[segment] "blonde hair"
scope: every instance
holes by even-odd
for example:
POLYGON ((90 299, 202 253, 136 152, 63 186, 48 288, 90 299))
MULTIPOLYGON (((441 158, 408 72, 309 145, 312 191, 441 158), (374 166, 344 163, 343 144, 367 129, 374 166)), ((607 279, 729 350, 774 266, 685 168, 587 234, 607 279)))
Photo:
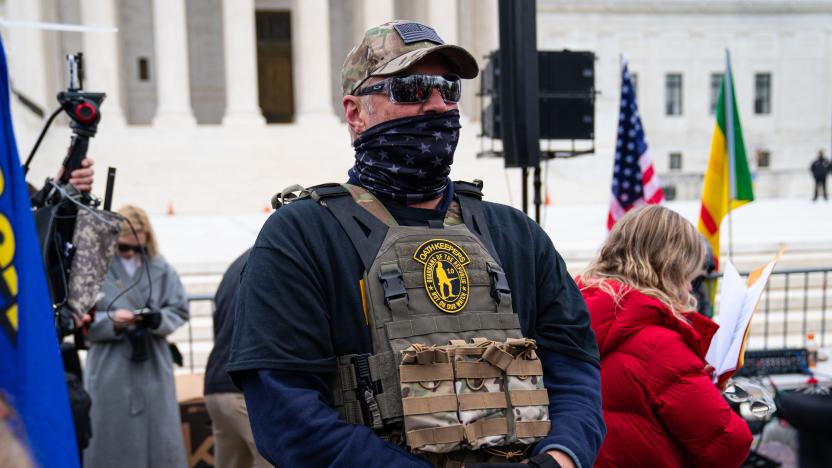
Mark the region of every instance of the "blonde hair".
POLYGON ((134 235, 130 225, 135 229, 136 234, 143 232, 147 238, 144 245, 150 258, 155 257, 158 253, 158 249, 154 232, 147 214, 143 209, 133 205, 125 205, 118 209, 117 213, 126 218, 130 222, 124 221, 121 226, 120 236, 131 237, 134 235))
POLYGON ((26 446, 16 435, 12 429, 12 425, 19 421, 19 415, 15 410, 8 402, 4 393, 0 390, 0 449, 0 467, 7 468, 34 468, 29 451, 26 446))
POLYGON ((701 237, 692 224, 672 210, 656 205, 649 205, 629 211, 614 227, 596 259, 592 261, 581 277, 584 287, 598 287, 612 295, 617 302, 630 287, 657 299, 669 307, 675 316, 684 321, 682 313, 696 308, 696 299, 690 294, 691 282, 701 270, 705 252, 701 237), (617 296, 606 280, 614 280, 626 286, 617 296))

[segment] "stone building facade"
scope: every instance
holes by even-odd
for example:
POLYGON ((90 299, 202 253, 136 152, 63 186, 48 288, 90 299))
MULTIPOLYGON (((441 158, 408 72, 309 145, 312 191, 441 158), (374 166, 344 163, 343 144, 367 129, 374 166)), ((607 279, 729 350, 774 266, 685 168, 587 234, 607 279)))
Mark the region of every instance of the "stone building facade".
MULTIPOLYGON (((27 154, 42 126, 42 116, 56 107, 54 93, 66 86, 62 58, 67 52, 84 51, 87 71, 85 89, 107 92, 102 123, 90 151, 101 168, 118 167, 116 204, 133 202, 158 212, 171 205, 181 212, 240 212, 263 209, 272 193, 291 183, 311 184, 344 178, 352 159, 349 139, 340 118, 340 65, 365 28, 396 17, 429 22, 445 40, 466 46, 480 60, 499 45, 497 0, 5 0, 2 14, 9 21, 40 21, 118 27, 119 32, 59 32, 9 27, 2 31, 15 98, 13 110, 21 154, 27 154)), ((539 50, 585 50, 595 52, 595 155, 546 163, 545 180, 555 203, 604 202, 608 197, 619 100, 620 56, 626 57, 637 80, 637 93, 650 150, 661 180, 680 198, 698 198, 713 127, 714 84, 725 70, 725 50, 730 48, 739 108, 758 196, 808 196, 810 182, 807 167, 819 148, 829 153, 832 123, 832 1, 651 0, 540 0, 537 4, 537 34, 539 50)), ((456 178, 483 178, 490 198, 515 204, 519 197, 519 173, 503 170, 500 160, 476 158, 481 149, 479 82, 465 84, 462 104, 464 128, 454 168, 456 178)), ((52 174, 68 140, 68 132, 56 123, 33 166, 33 179, 52 174)))

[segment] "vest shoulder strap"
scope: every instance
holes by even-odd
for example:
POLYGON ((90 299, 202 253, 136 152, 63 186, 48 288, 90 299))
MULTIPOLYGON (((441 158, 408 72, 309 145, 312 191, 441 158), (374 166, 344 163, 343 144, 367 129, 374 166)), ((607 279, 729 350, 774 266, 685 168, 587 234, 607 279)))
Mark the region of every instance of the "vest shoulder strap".
POLYGON ((379 201, 363 188, 347 184, 338 184, 330 183, 307 188, 308 196, 328 209, 334 216, 350 239, 359 256, 366 272, 370 269, 390 227, 396 225, 395 219, 379 201))
POLYGON ((483 183, 480 179, 476 179, 472 182, 462 181, 454 181, 454 193, 460 194, 464 194, 472 196, 477 198, 481 200, 483 197, 482 186, 483 188, 483 183))
POLYGON ((482 181, 478 180, 474 180, 474 182, 454 181, 454 192, 459 204, 463 222, 469 230, 475 234, 483 243, 487 250, 498 264, 501 264, 499 256, 494 246, 483 210, 482 193, 482 181))
POLYGON ((395 227, 399 225, 396 220, 382 202, 366 189, 357 185, 347 184, 342 184, 342 187, 348 191, 355 203, 376 217, 380 221, 389 227, 395 227))
MULTIPOLYGON (((370 268, 389 228, 399 225, 395 219, 381 202, 367 190, 359 186, 348 184, 327 183, 303 189, 298 186, 289 187, 273 198, 273 202, 279 195, 282 204, 305 198, 311 198, 327 208, 336 218, 350 239, 359 255, 366 271, 370 268)), ((482 202, 482 181, 476 179, 474 182, 454 181, 454 191, 461 213, 462 221, 470 231, 477 235, 493 258, 500 264, 500 258, 494 246, 483 211, 482 202)))

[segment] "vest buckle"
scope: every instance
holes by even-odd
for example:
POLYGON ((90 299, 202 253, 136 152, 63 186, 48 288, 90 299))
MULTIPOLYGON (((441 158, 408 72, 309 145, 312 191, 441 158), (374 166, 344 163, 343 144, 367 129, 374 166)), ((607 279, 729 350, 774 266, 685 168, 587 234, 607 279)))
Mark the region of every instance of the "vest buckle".
POLYGON ((509 284, 508 284, 506 276, 504 272, 499 266, 488 263, 486 266, 487 271, 491 278, 491 295, 499 304, 500 300, 501 294, 510 295, 511 293, 509 284))
POLYGON ((385 304, 391 308, 391 302, 400 299, 407 300, 407 292, 403 280, 402 272, 396 263, 382 265, 379 272, 379 278, 383 285, 385 300, 385 304))

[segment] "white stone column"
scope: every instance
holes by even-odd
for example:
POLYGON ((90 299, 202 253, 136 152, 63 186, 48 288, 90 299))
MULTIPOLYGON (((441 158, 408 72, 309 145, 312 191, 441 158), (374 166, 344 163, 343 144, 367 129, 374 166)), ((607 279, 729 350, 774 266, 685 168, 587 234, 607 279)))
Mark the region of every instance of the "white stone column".
POLYGON ((380 25, 395 19, 394 0, 363 0, 363 24, 361 28, 361 34, 372 27, 380 25))
POLYGON ((259 105, 255 18, 254 0, 223 0, 223 22, 226 106, 223 124, 240 125, 262 125, 266 123, 259 105))
MULTIPOLYGON (((122 80, 120 74, 121 58, 119 52, 119 33, 103 32, 83 32, 83 43, 84 53, 83 60, 85 79, 83 84, 85 90, 96 92, 105 92, 107 96, 101 107, 102 121, 101 126, 124 126, 126 122, 123 110, 122 89, 122 80)), ((84 25, 94 27, 119 27, 116 0, 81 0, 81 17, 84 25)))
POLYGON ((331 100, 331 79, 329 17, 329 9, 328 0, 293 0, 292 37, 295 108, 295 121, 302 124, 306 122, 327 123, 337 123, 331 100))
MULTIPOLYGON (((457 0, 427 0, 427 24, 435 29, 438 34, 446 44, 451 44, 460 45, 460 35, 459 6, 457 0)), ((469 127, 469 107, 463 101, 460 106, 460 120, 463 127, 469 127)), ((463 84, 463 98, 478 84, 476 80, 465 80, 463 84)), ((476 57, 475 53, 468 45, 467 49, 476 57)), ((468 10, 478 12, 479 8, 475 10, 468 10)))
POLYGON ((427 0, 427 22, 429 26, 433 27, 446 44, 458 44, 459 35, 458 32, 458 7, 457 0, 427 0))
POLYGON ((187 51, 186 0, 153 0, 154 37, 155 43, 157 96, 158 100, 157 112, 153 122, 154 126, 192 126, 196 124, 190 102, 189 60, 187 51))
POLYGON ((484 56, 499 48, 499 28, 498 5, 497 0, 459 0, 459 12, 468 12, 475 11, 476 14, 460 16, 459 27, 459 45, 467 49, 475 58, 481 69, 481 74, 476 79, 464 81, 463 92, 460 108, 464 116, 475 122, 480 121, 481 107, 481 100, 475 95, 479 90, 482 77, 482 70, 487 62, 484 56))
MULTIPOLYGON (((12 28, 2 28, 5 52, 7 57, 10 84, 13 88, 45 110, 47 114, 57 107, 56 96, 58 89, 49 89, 46 74, 49 69, 46 56, 47 50, 45 38, 45 31, 32 28, 12 28)), ((9 0, 5 2, 3 14, 6 19, 13 21, 43 21, 43 14, 41 2, 35 2, 24 0, 9 0)), ((34 122, 40 119, 34 114, 26 111, 27 121, 30 116, 34 122)), ((16 98, 12 97, 13 103, 16 98)))

